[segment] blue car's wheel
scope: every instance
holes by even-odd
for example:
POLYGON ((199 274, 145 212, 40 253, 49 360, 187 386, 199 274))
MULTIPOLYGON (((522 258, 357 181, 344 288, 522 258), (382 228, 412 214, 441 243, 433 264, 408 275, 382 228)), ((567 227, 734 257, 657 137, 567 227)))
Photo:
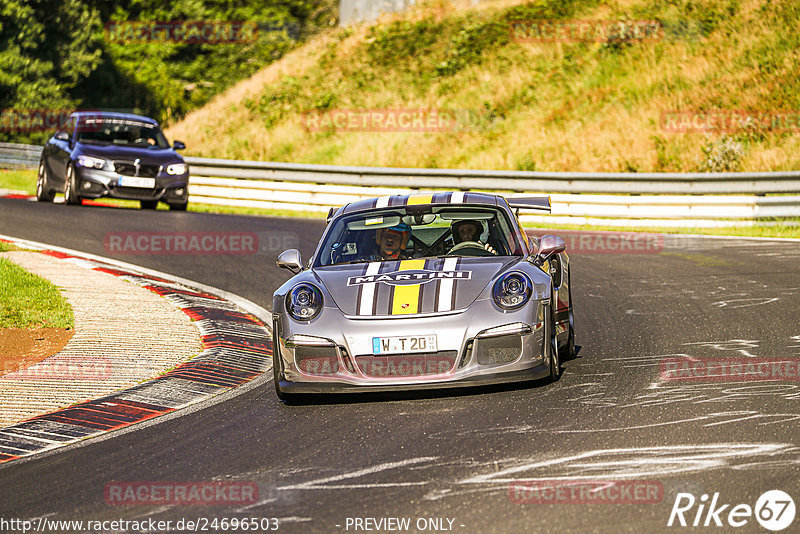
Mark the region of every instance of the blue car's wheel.
POLYGON ((71 205, 76 205, 81 203, 81 200, 76 191, 75 175, 73 166, 70 163, 67 167, 65 182, 65 188, 64 192, 65 198, 65 203, 71 205))
POLYGON ((52 202, 55 194, 49 187, 46 166, 44 160, 41 160, 38 169, 36 189, 36 197, 39 202, 52 202))

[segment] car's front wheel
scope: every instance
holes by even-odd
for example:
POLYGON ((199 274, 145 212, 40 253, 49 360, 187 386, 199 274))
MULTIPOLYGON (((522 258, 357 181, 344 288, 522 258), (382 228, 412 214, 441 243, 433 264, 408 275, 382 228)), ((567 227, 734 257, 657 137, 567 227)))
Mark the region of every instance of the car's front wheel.
POLYGON ((569 302, 568 323, 568 338, 564 352, 562 355, 562 360, 567 361, 574 359, 577 355, 575 343, 574 316, 573 311, 574 307, 571 292, 571 284, 568 274, 568 298, 569 302))
POLYGON ((168 203, 170 211, 186 211, 188 203, 180 203, 174 204, 170 203, 169 205, 168 203))
POLYGON ((158 204, 158 201, 146 201, 142 200, 141 202, 140 200, 140 205, 141 209, 156 209, 158 204))
POLYGON ((44 160, 42 159, 39 164, 36 188, 36 195, 37 201, 44 202, 52 202, 55 194, 49 187, 46 166, 44 160))
POLYGON ((73 165, 70 163, 67 167, 65 182, 65 188, 64 192, 65 198, 65 203, 71 205, 76 205, 81 203, 81 199, 77 193, 77 189, 75 181, 75 174, 73 165))
POLYGON ((561 373, 561 367, 558 348, 558 341, 556 331, 555 308, 555 301, 551 297, 549 325, 548 340, 548 349, 549 355, 550 373, 549 377, 551 382, 559 380, 561 373))

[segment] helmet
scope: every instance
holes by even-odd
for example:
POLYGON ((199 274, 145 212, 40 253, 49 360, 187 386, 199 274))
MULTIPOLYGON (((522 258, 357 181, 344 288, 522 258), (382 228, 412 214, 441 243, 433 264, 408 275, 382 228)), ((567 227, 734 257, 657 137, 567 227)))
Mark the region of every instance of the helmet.
POLYGON ((388 231, 400 233, 402 236, 401 249, 405 250, 407 244, 409 240, 410 236, 411 229, 409 225, 401 221, 400 223, 392 227, 379 229, 376 233, 376 242, 380 244, 383 234, 383 233, 388 231))
POLYGON ((473 226, 475 229, 475 241, 477 241, 479 236, 483 233, 484 230, 482 225, 479 221, 475 220, 466 219, 453 222, 451 226, 453 238, 455 243, 457 244, 462 241, 460 237, 459 231, 461 227, 469 225, 473 226))

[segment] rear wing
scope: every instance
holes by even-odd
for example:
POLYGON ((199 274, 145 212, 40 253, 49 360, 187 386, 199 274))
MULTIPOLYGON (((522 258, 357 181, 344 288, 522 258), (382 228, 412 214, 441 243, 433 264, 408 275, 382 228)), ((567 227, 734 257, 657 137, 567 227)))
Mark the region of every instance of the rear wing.
POLYGON ((551 212, 550 196, 538 196, 536 197, 522 197, 506 198, 508 204, 512 209, 535 210, 551 212))

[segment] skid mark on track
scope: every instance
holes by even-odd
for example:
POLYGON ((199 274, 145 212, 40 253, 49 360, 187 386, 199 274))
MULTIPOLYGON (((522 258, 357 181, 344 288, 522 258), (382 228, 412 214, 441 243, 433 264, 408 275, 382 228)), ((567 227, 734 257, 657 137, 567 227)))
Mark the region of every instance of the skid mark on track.
POLYGON ((315 490, 368 490, 397 487, 418 488, 423 500, 434 500, 474 493, 492 493, 507 492, 511 484, 522 481, 583 480, 622 480, 670 477, 724 469, 759 469, 766 465, 773 469, 790 467, 800 465, 800 449, 790 444, 782 443, 756 443, 722 442, 721 443, 622 448, 600 448, 561 456, 545 454, 528 457, 505 457, 485 461, 465 460, 443 460, 436 456, 422 457, 383 463, 330 476, 323 476, 275 488, 279 495, 278 502, 284 498, 297 499, 293 492, 315 490))
POLYGON ((730 339, 732 340, 720 341, 705 341, 684 343, 685 346, 692 346, 707 347, 715 350, 726 351, 737 351, 743 355, 749 357, 757 357, 751 353, 750 350, 759 348, 761 341, 756 340, 730 339))
POLYGON ((379 464, 354 471, 316 479, 294 485, 280 486, 277 490, 300 490, 323 489, 363 489, 385 487, 419 486, 428 483, 424 481, 392 482, 353 483, 339 484, 339 482, 356 479, 388 471, 393 471, 418 464, 433 462, 439 457, 420 457, 399 461, 379 464))
POLYGON ((752 297, 750 298, 743 298, 717 301, 712 303, 713 306, 720 308, 726 308, 733 309, 764 305, 779 301, 780 297, 752 297))

